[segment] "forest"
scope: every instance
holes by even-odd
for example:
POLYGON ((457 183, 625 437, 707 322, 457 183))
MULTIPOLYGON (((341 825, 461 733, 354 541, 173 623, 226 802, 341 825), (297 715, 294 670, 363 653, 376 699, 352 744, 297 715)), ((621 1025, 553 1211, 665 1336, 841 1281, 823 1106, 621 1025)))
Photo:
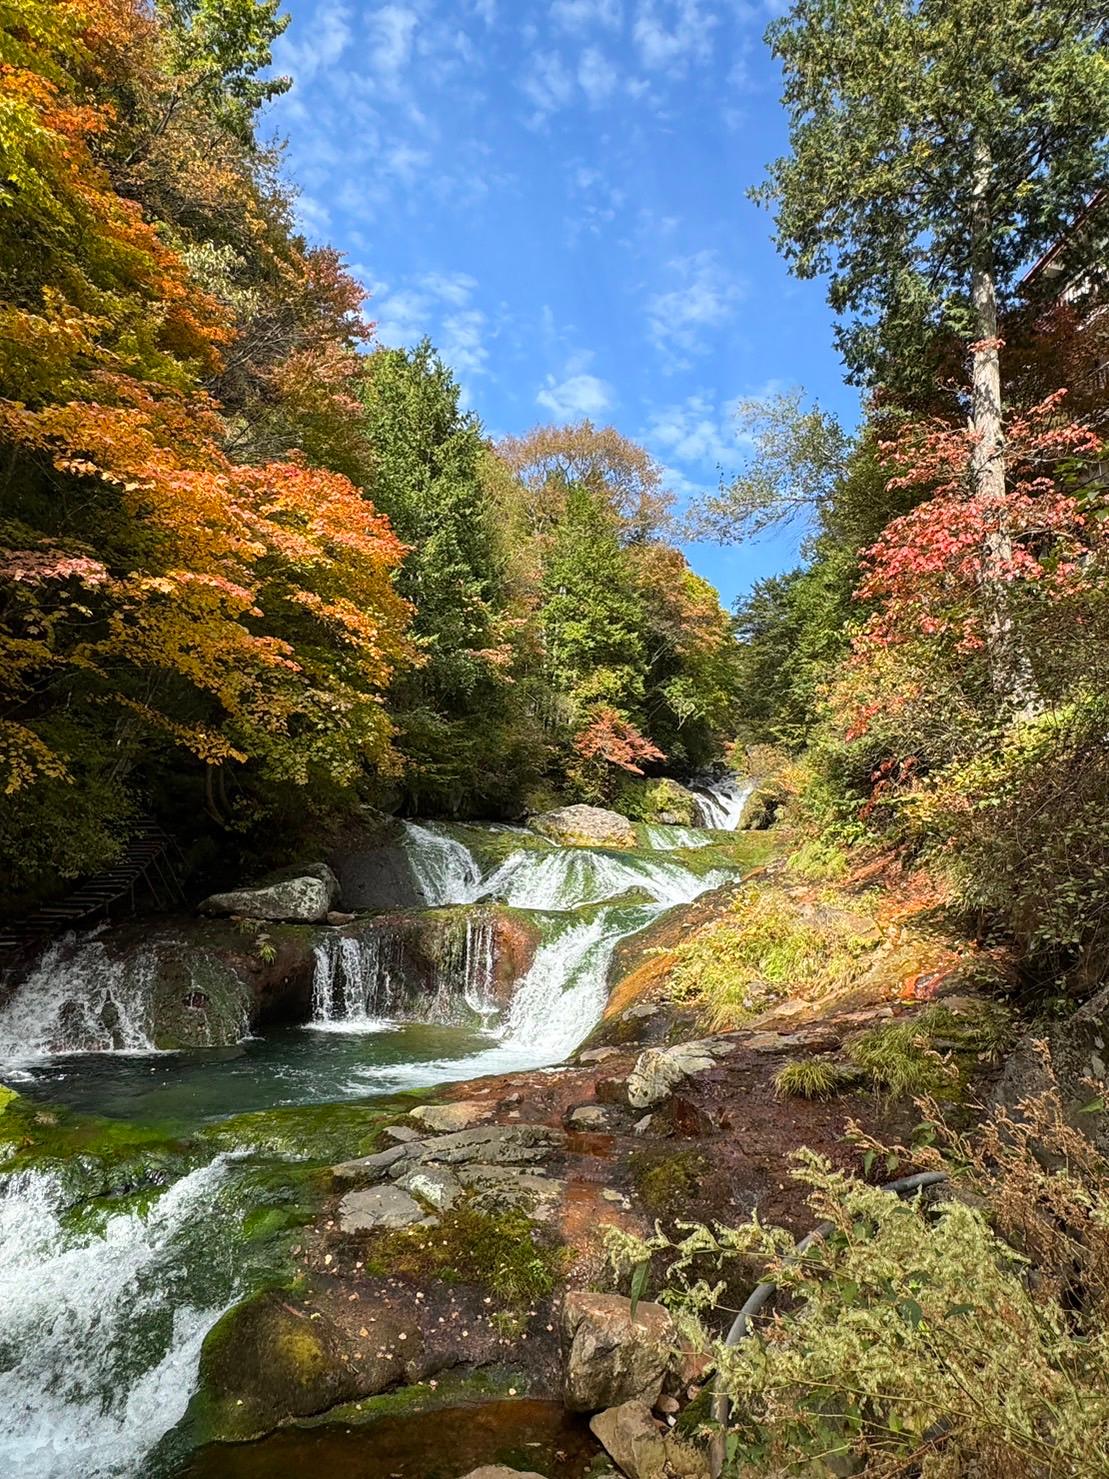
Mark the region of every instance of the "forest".
MULTIPOLYGON (((741 403, 718 487, 696 489, 616 425, 576 414, 505 435, 430 336, 397 348, 375 332, 375 304, 340 253, 311 234, 268 110, 293 85, 273 64, 289 19, 272 0, 0 0, 0 1254, 0 1463, 22 1479, 243 1479, 327 1471, 362 1479, 1109 1478, 1109 12, 1098 0, 805 0, 765 7, 784 151, 743 189, 793 279, 825 288, 851 418, 779 379, 741 403), (792 568, 751 581, 729 610, 698 569, 698 550, 734 551, 741 568, 788 535, 792 568), (134 879, 65 911, 146 838, 166 891, 137 897, 134 879)), ((655 4, 552 2, 559 37, 592 20, 673 70, 699 122, 689 64, 655 4)), ((475 35, 511 7, 446 5, 475 35)), ((710 0, 682 0, 665 13, 722 30, 710 0)))
POLYGON ((300 238, 275 149, 258 143, 258 110, 286 84, 264 78, 272 42, 287 24, 274 3, 145 5, 144 0, 17 0, 5 17, 3 264, 3 561, 0 873, 7 902, 22 904, 110 863, 138 819, 152 818, 176 834, 200 868, 215 854, 279 859, 367 802, 439 815, 516 816, 541 808, 544 793, 603 800, 649 765, 688 775, 720 759, 732 733, 737 674, 733 621, 675 547, 668 491, 652 458, 610 426, 543 426, 494 446, 430 344, 394 351, 373 345, 372 308, 335 253, 300 238))

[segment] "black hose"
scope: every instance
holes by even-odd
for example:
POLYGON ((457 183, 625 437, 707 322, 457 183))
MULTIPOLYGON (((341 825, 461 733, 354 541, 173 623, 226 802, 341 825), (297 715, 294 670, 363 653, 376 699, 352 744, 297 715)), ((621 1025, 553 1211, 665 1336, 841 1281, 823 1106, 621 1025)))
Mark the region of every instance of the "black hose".
MULTIPOLYGON (((770 1300, 776 1288, 775 1280, 766 1280, 758 1285, 739 1311, 724 1341, 725 1347, 734 1347, 749 1334, 752 1320, 770 1300)), ((729 1413, 730 1402, 726 1393, 715 1389, 711 1409, 712 1417, 717 1426, 709 1448, 710 1473, 713 1479, 719 1479, 725 1460, 725 1431, 729 1413)), ((945 1182, 948 1178, 943 1172, 924 1172, 903 1177, 885 1184, 879 1189, 893 1194, 902 1195, 945 1182)), ((834 1229, 834 1223, 827 1222, 818 1226, 804 1238, 787 1260, 790 1264, 800 1259, 816 1243, 824 1240, 834 1229)))

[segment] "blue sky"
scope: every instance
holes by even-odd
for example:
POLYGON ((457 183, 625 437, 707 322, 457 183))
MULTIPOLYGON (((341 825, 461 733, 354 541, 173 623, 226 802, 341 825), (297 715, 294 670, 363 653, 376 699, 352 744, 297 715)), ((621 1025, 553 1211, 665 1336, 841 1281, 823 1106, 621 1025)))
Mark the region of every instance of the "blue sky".
MULTIPOLYGON (((493 436, 587 415, 644 443, 667 469, 672 488, 687 499, 742 463, 734 406, 742 398, 798 384, 852 422, 858 403, 842 382, 823 285, 792 281, 773 249, 770 218, 744 195, 787 142, 776 68, 761 41, 772 8, 737 0, 285 0, 292 22, 275 50, 276 69, 293 75, 294 87, 271 108, 270 125, 287 140, 287 170, 300 187, 299 215, 308 236, 335 244, 373 294, 369 309, 383 343, 406 346, 429 334, 493 436)), ((798 535, 787 533, 741 548, 690 547, 688 556, 729 602, 760 576, 796 563, 798 535)))

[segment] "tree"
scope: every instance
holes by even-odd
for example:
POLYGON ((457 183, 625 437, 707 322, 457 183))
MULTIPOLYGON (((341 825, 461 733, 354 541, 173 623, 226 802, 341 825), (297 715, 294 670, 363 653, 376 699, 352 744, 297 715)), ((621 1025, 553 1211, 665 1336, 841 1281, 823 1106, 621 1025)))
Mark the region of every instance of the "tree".
POLYGON ((1105 54, 1109 23, 1102 0, 1000 0, 984 7, 976 0, 801 0, 767 32, 784 69, 792 153, 774 163, 757 197, 775 206, 778 242, 799 277, 831 272, 830 302, 845 319, 838 338, 855 381, 870 385, 896 381, 896 367, 918 362, 939 329, 956 331, 971 359, 969 483, 984 513, 983 595, 995 689, 1017 711, 1036 705, 1035 679, 1012 619, 1007 589, 1013 537, 1007 509, 998 312, 1012 297, 1020 271, 1068 228, 1109 166, 1109 74, 1105 54))
POLYGON ((453 810, 511 807, 523 777, 538 763, 540 747, 522 709, 516 678, 517 647, 524 615, 513 602, 508 572, 509 557, 486 485, 486 445, 478 417, 460 409, 458 383, 427 340, 411 350, 379 348, 368 360, 363 385, 362 427, 373 450, 371 493, 410 548, 398 586, 415 607, 414 633, 424 652, 426 663, 395 690, 394 699, 407 766, 404 783, 410 800, 420 807, 453 810))
POLYGON ((524 515, 533 532, 548 529, 562 513, 566 491, 573 484, 580 484, 606 496, 621 522, 621 537, 629 543, 658 536, 667 525, 674 497, 665 487, 662 468, 644 449, 611 426, 597 428, 587 419, 573 425, 540 426, 519 437, 504 438, 497 448, 499 456, 517 475, 525 495, 524 515))
POLYGON ((738 413, 739 429, 753 445, 746 467, 716 495, 708 496, 692 509, 689 521, 690 537, 728 543, 755 537, 776 524, 783 524, 811 514, 829 501, 844 472, 851 442, 836 418, 815 405, 805 410, 802 391, 795 390, 760 400, 754 399, 741 402, 738 413))

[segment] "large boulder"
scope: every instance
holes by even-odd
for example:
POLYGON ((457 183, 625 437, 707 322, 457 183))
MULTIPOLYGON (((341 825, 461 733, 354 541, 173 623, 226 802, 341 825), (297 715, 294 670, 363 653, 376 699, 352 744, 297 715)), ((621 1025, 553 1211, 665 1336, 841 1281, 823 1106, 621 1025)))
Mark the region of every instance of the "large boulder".
POLYGON ((670 1366, 677 1336, 669 1313, 659 1304, 639 1302, 633 1318, 631 1301, 619 1295, 580 1290, 568 1292, 562 1307, 560 1331, 565 1371, 564 1404, 572 1411, 593 1412, 634 1400, 652 1405, 660 1394, 670 1366))
POLYGON ((707 1455, 687 1445, 659 1426, 646 1403, 629 1401, 596 1415, 590 1422, 591 1430, 627 1479, 709 1479, 710 1469, 707 1455))
POLYGON ((340 887, 337 879, 325 863, 307 865, 296 870, 296 875, 266 886, 215 894, 205 899, 199 907, 202 913, 218 915, 239 915, 254 919, 300 923, 317 923, 325 921, 339 899, 340 887))
POLYGON ((627 817, 617 812, 586 805, 578 804, 543 813, 531 819, 530 824, 533 830, 561 845, 623 849, 634 848, 637 844, 636 832, 627 817))
POLYGON ((627 1081, 628 1104, 634 1109, 647 1109, 665 1100, 686 1077, 714 1067, 718 1056, 732 1051, 732 1045, 712 1040, 700 1040, 663 1049, 650 1047, 641 1053, 627 1081))
POLYGON ((373 1343, 353 1345, 342 1329, 329 1316, 295 1307, 284 1291, 267 1290, 234 1307, 221 1318, 205 1338, 199 1365, 198 1388, 189 1412, 195 1432, 204 1440, 244 1440, 259 1437, 292 1418, 306 1417, 355 1398, 372 1395, 402 1381, 418 1379, 424 1369, 422 1341, 412 1338, 411 1330, 386 1313, 376 1318, 373 1343))
POLYGON ((1091 1101, 1109 1098, 1109 986, 1105 986, 1070 1016, 1055 1023, 1037 1025, 1018 1044, 1008 1058, 994 1092, 995 1101, 1012 1111, 1024 1100, 1056 1088, 1068 1118, 1103 1154, 1109 1154, 1109 1115, 1087 1111, 1091 1101))

